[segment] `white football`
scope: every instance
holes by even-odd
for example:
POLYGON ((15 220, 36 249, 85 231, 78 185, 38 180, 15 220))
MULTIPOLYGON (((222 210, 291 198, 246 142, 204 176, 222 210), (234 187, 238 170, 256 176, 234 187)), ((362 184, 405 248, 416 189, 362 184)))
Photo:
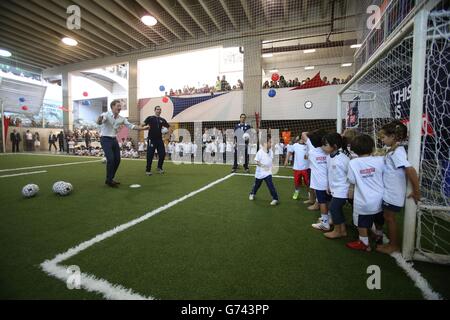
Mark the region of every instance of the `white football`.
POLYGON ((64 182, 59 191, 58 194, 62 196, 65 196, 71 193, 73 189, 73 188, 72 184, 68 183, 69 182, 64 182))
POLYGON ((161 133, 164 134, 168 133, 169 129, 165 127, 162 127, 161 129, 161 133))
POLYGON ((39 189, 39 187, 35 184, 27 184, 27 185, 23 187, 22 191, 22 195, 27 198, 30 198, 34 196, 38 193, 39 189))
POLYGON ((59 194, 60 190, 64 187, 62 186, 66 183, 63 181, 58 181, 54 183, 52 189, 53 192, 59 194))
POLYGON ((250 139, 250 135, 248 133, 244 133, 243 135, 243 139, 246 141, 250 139))

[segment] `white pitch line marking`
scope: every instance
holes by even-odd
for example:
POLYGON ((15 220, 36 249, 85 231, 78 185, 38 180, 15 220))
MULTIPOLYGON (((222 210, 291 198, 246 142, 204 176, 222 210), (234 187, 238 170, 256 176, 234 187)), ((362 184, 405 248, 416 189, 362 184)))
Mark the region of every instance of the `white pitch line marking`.
POLYGON ((16 177, 17 176, 30 175, 35 174, 44 173, 48 172, 45 170, 40 171, 28 172, 27 172, 15 174, 8 175, 4 175, 0 176, 0 178, 16 177))
POLYGON ((87 161, 82 161, 66 163, 59 164, 45 165, 28 167, 16 168, 8 169, 4 169, 0 170, 0 172, 16 171, 32 169, 36 169, 54 167, 65 166, 81 164, 92 163, 96 162, 100 162, 102 161, 100 158, 99 160, 87 161))
POLYGON ((442 296, 438 293, 433 290, 426 279, 425 280, 418 271, 413 268, 412 264, 407 262, 399 252, 395 252, 390 255, 396 260, 399 267, 405 271, 409 278, 411 278, 415 285, 421 292, 423 296, 426 300, 443 300, 442 296))
MULTIPOLYGON (((76 255, 82 251, 112 236, 146 220, 157 214, 170 208, 228 179, 235 174, 230 174, 222 178, 214 181, 209 184, 167 204, 149 212, 140 217, 118 226, 110 230, 98 235, 93 238, 67 250, 66 252, 58 254, 51 260, 47 260, 41 263, 41 268, 49 275, 66 282, 70 275, 64 267, 57 265, 60 263, 76 255)), ((101 294, 107 299, 155 299, 152 297, 146 297, 134 292, 130 289, 124 288, 123 286, 111 284, 107 280, 99 279, 92 275, 86 274, 82 274, 82 279, 88 280, 80 285, 89 292, 96 292, 101 294)))

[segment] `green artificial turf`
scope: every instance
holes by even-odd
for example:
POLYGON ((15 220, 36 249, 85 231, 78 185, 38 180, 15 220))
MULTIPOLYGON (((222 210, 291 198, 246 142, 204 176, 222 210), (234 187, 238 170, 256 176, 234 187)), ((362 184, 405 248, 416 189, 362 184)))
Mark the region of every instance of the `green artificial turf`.
MULTIPOLYGON (((254 178, 243 176, 235 176, 182 202, 141 223, 99 243, 63 262, 64 265, 79 265, 82 271, 157 299, 422 299, 421 293, 391 257, 376 253, 353 252, 345 247, 346 241, 356 236, 355 230, 350 230, 348 239, 330 241, 311 227, 319 213, 308 211, 302 201, 291 200, 293 180, 287 179, 273 179, 282 200, 278 207, 270 207, 270 194, 263 184, 254 202, 247 200, 254 178), (381 267, 381 290, 367 290, 367 268, 370 264, 381 267)), ((118 190, 104 186, 105 165, 101 163, 90 163, 67 166, 43 168, 48 173, 0 179, 2 209, 0 215, 0 299, 102 299, 101 295, 79 290, 68 290, 64 282, 48 276, 40 269, 39 264, 76 245, 166 204, 229 174, 231 167, 218 165, 176 165, 166 162, 164 175, 145 176, 145 162, 123 160, 117 178, 122 184, 118 190), (70 181, 75 190, 69 197, 58 197, 51 192, 52 183, 59 180, 70 181), (26 183, 37 183, 41 190, 36 198, 24 199, 19 191, 26 183), (128 188, 132 184, 141 184, 139 189, 128 188)), ((16 155, 0 157, 0 169, 93 160, 88 158, 16 155)), ((448 267, 416 263, 417 268, 436 290, 448 298, 450 294, 448 283, 448 267)), ((291 175, 291 169, 281 169, 279 175, 291 175)), ((24 172, 33 170, 1 172, 0 175, 24 172)))

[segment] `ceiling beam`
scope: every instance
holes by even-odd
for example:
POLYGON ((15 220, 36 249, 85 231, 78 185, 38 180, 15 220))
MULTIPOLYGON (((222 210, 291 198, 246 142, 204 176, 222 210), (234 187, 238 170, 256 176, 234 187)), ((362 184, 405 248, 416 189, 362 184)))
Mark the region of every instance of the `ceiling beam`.
POLYGON ((50 46, 46 45, 42 42, 43 43, 33 41, 25 38, 17 34, 8 33, 13 30, 11 30, 10 28, 7 32, 0 31, 0 37, 3 40, 1 41, 8 40, 15 45, 20 46, 31 54, 35 56, 36 52, 45 54, 43 56, 53 59, 61 64, 65 64, 80 61, 72 58, 64 57, 56 53, 56 51, 50 46))
POLYGON ((146 28, 142 28, 139 24, 141 21, 130 14, 126 11, 122 9, 119 5, 112 1, 94 0, 95 3, 111 14, 115 16, 117 20, 123 22, 136 32, 137 32, 147 40, 151 42, 155 45, 159 45, 161 42, 157 34, 156 34, 150 29, 146 28))
MULTIPOLYGON (((0 10, 0 16, 6 17, 11 19, 23 25, 23 18, 27 19, 27 26, 31 31, 36 30, 53 38, 60 42, 63 34, 48 28, 48 26, 44 26, 42 20, 37 16, 28 11, 21 10, 13 6, 9 6, 6 11, 5 9, 0 10)), ((64 46, 68 50, 77 51, 82 56, 86 58, 98 57, 99 53, 95 51, 83 43, 79 43, 79 45, 75 47, 64 46)), ((0 7, 5 6, 6 2, 0 2, 0 7)), ((0 23, 2 23, 1 19, 0 23)))
POLYGON ((223 28, 220 24, 217 18, 212 12, 210 8, 208 6, 205 0, 198 0, 200 4, 206 13, 209 17, 220 32, 223 32, 223 28))
POLYGON ((15 67, 27 70, 27 71, 34 72, 40 74, 42 73, 42 69, 46 68, 45 67, 41 65, 41 66, 25 61, 21 61, 23 60, 16 58, 18 57, 12 58, 6 58, 0 57, 0 64, 3 64, 8 65, 12 67, 15 67))
POLYGON ((56 66, 56 64, 44 60, 40 60, 38 59, 33 55, 31 56, 25 52, 21 49, 14 46, 6 42, 2 42, 2 47, 12 52, 13 54, 14 55, 10 58, 16 58, 21 59, 24 61, 29 61, 30 63, 34 63, 40 65, 41 65, 45 68, 48 67, 52 67, 56 66))
MULTIPOLYGON (((82 29, 85 30, 91 34, 96 36, 103 40, 114 52, 118 49, 122 49, 117 40, 116 40, 107 34, 100 30, 94 25, 93 25, 88 22, 84 21, 82 25, 82 29)), ((65 10, 64 10, 59 6, 49 1, 35 0, 30 0, 44 9, 51 12, 52 15, 57 16, 66 21, 68 15, 65 10)))
POLYGON ((247 20, 251 28, 253 28, 254 24, 254 20, 252 16, 248 0, 240 0, 241 5, 243 8, 245 14, 247 18, 247 20))
POLYGON ((190 6, 186 1, 187 0, 178 0, 178 1, 183 8, 189 15, 192 19, 202 30, 206 35, 210 35, 209 34, 207 27, 202 23, 201 24, 200 18, 197 13, 192 10, 190 6))
MULTIPOLYGON (((126 10, 140 21, 143 15, 148 14, 138 3, 134 1, 124 0, 116 0, 114 1, 122 7, 122 8, 126 10)), ((151 29, 152 30, 168 43, 172 42, 171 36, 170 38, 165 34, 172 34, 160 23, 158 23, 154 26, 144 26, 151 29)))
POLYGON ((308 10, 309 0, 302 0, 302 17, 304 21, 306 21, 308 16, 308 14, 307 16, 308 10))
MULTIPOLYGON (((125 51, 129 50, 131 46, 131 48, 136 49, 141 46, 138 42, 132 39, 125 34, 111 28, 111 25, 106 23, 97 17, 87 10, 82 11, 82 28, 86 28, 86 21, 88 26, 88 31, 97 28, 103 31, 102 37, 107 41, 115 45, 122 50, 125 51)), ((62 8, 66 8, 74 3, 68 0, 52 0, 55 4, 60 6, 62 8)), ((65 9, 63 13, 67 16, 65 9)))
POLYGON ((144 40, 142 35, 137 36, 135 32, 123 22, 113 15, 106 11, 101 7, 100 7, 95 3, 90 0, 72 0, 72 1, 92 14, 99 20, 101 20, 109 25, 110 28, 114 28, 120 31, 125 34, 130 38, 138 42, 140 46, 146 46, 147 42, 144 40))
POLYGON ((100 53, 96 55, 109 55, 114 51, 102 43, 103 41, 97 37, 93 37, 82 29, 77 31, 76 33, 68 30, 66 24, 66 20, 56 17, 46 10, 30 2, 26 2, 14 0, 10 0, 7 2, 2 1, 1 6, 9 6, 13 3, 21 7, 22 9, 15 8, 23 15, 31 15, 32 19, 38 19, 40 24, 44 24, 47 28, 58 31, 63 35, 74 38, 79 42, 82 42, 89 46, 100 53))
POLYGON ((228 4, 226 0, 219 0, 226 14, 233 26, 235 30, 235 31, 239 31, 239 29, 236 21, 234 17, 232 16, 231 11, 228 4))
POLYGON ((84 54, 80 51, 75 51, 74 47, 67 48, 63 47, 61 41, 45 35, 40 32, 35 32, 38 30, 32 27, 30 28, 29 24, 25 25, 9 19, 9 18, 1 16, 0 23, 7 24, 7 30, 16 34, 20 34, 24 38, 30 41, 39 41, 40 44, 44 44, 52 47, 55 51, 62 55, 66 55, 71 58, 80 60, 84 59, 88 59, 91 57, 84 54))
POLYGON ((114 52, 114 48, 99 37, 91 35, 90 33, 85 31, 81 29, 74 31, 70 31, 67 27, 66 19, 60 18, 56 16, 51 12, 29 1, 13 0, 8 0, 20 6, 25 10, 32 12, 40 17, 45 19, 43 22, 47 24, 51 28, 57 31, 60 30, 61 34, 71 37, 75 39, 80 42, 85 41, 86 43, 90 42, 93 47, 103 55, 109 55, 114 52))
POLYGON ((30 51, 29 47, 25 46, 27 45, 20 44, 16 41, 9 38, 3 38, 2 41, 2 45, 6 44, 10 46, 10 48, 13 48, 12 53, 16 52, 28 57, 35 60, 32 61, 38 62, 42 61, 42 62, 50 64, 52 66, 56 66, 60 65, 69 64, 47 56, 43 53, 38 54, 33 51, 30 51))
POLYGON ((261 3, 263 10, 263 14, 266 22, 268 26, 271 26, 272 24, 272 19, 269 13, 269 5, 271 5, 271 3, 269 3, 266 1, 261 2, 261 3))
POLYGON ((193 29, 189 27, 189 19, 185 16, 175 13, 173 6, 172 6, 165 0, 156 0, 161 7, 168 13, 169 13, 172 18, 192 37, 195 38, 196 36, 193 29))
POLYGON ((182 35, 184 29, 177 24, 172 18, 168 16, 164 16, 164 14, 159 6, 152 0, 135 0, 154 17, 165 27, 180 40, 184 40, 182 35))
POLYGON ((285 24, 288 24, 289 22, 289 14, 288 9, 289 1, 287 0, 282 0, 283 12, 283 20, 285 24))
POLYGON ((323 20, 329 13, 329 8, 330 0, 322 0, 320 3, 320 15, 323 20))

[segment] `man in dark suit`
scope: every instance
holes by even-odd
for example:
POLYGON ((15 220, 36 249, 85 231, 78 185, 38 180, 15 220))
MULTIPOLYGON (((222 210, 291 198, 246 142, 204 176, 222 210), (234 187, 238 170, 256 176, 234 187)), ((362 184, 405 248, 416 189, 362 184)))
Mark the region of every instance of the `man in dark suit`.
POLYGON ((22 139, 21 138, 20 133, 17 132, 15 128, 12 133, 10 135, 10 139, 12 143, 12 152, 19 152, 19 144, 22 139))
POLYGON ((238 143, 239 147, 244 149, 244 167, 245 173, 249 173, 249 162, 248 147, 249 141, 243 138, 243 136, 246 132, 252 128, 251 125, 246 123, 246 115, 241 113, 240 118, 240 122, 235 126, 234 131, 234 140, 235 144, 234 151, 234 162, 232 170, 232 173, 236 172, 238 165, 238 143))
POLYGON ((51 151, 51 147, 54 146, 55 150, 55 152, 57 152, 57 148, 55 143, 57 139, 56 135, 51 132, 50 133, 48 138, 49 150, 50 151, 51 151))
POLYGON ((60 152, 64 152, 64 147, 65 139, 63 131, 62 131, 58 134, 57 138, 59 143, 59 150, 60 152))

